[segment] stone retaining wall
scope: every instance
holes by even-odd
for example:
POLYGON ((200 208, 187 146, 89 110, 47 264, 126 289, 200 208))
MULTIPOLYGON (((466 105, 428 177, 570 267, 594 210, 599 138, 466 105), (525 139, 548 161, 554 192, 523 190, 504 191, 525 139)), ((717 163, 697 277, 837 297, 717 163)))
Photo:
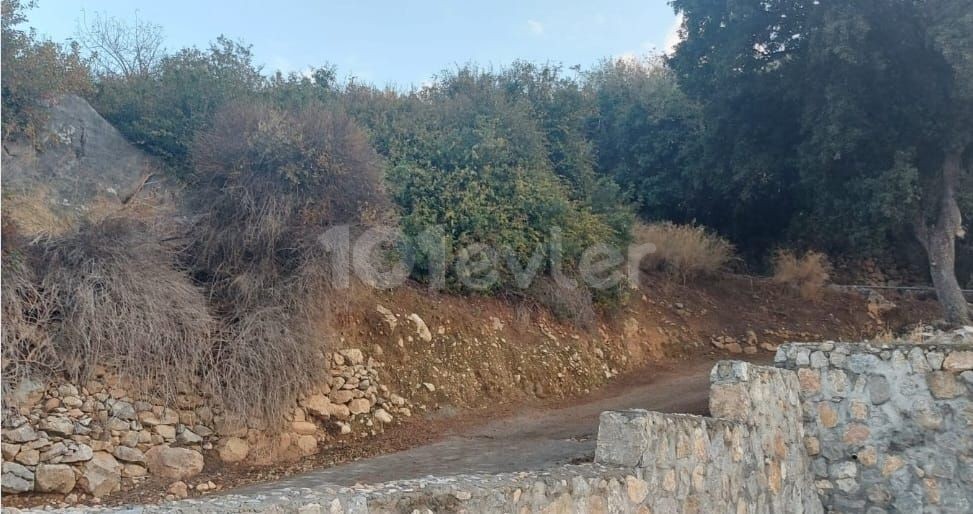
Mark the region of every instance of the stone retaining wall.
POLYGON ((823 502, 836 512, 866 512, 870 514, 928 512, 973 513, 973 343, 962 342, 930 344, 801 343, 782 346, 776 357, 777 366, 797 371, 804 406, 807 453, 811 456, 816 488, 823 502))
POLYGON ((739 362, 721 362, 713 370, 711 377, 710 411, 716 418, 642 411, 606 412, 602 414, 595 462, 636 469, 652 491, 644 502, 653 512, 823 513, 823 509, 813 490, 807 456, 802 447, 801 407, 797 394, 797 378, 791 372, 739 362))
MULTIPOLYGON (((219 495, 139 508, 145 514, 168 512, 196 513, 223 512, 313 513, 456 512, 481 513, 508 512, 585 513, 747 513, 823 513, 809 477, 807 458, 802 445, 801 409, 794 372, 737 362, 722 362, 712 370, 711 410, 723 419, 642 411, 606 412, 601 416, 595 464, 567 465, 534 472, 436 477, 366 486, 342 487, 326 484, 313 488, 261 488, 259 492, 219 495)), ((91 512, 90 508, 66 512, 91 512)), ((123 509, 107 509, 113 512, 127 512, 123 509)))
POLYGON ((4 398, 8 406, 2 416, 2 492, 8 494, 34 492, 66 494, 68 503, 88 498, 103 498, 155 475, 177 482, 201 473, 206 459, 214 458, 227 463, 245 462, 257 465, 291 461, 317 453, 319 443, 327 443, 341 437, 362 437, 380 432, 383 426, 411 414, 409 402, 383 385, 378 378, 381 364, 358 349, 348 348, 323 357, 322 366, 330 367, 329 380, 301 398, 280 427, 267 427, 256 420, 233 417, 211 399, 186 391, 170 404, 160 400, 135 396, 123 381, 103 371, 84 385, 22 383, 14 398, 4 398))

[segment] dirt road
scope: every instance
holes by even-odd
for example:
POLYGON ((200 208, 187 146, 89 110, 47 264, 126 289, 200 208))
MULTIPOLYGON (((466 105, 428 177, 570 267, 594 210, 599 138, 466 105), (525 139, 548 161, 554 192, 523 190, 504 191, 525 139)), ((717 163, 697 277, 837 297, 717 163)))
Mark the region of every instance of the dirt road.
POLYGON ((532 408, 512 416, 452 434, 437 442, 403 451, 291 476, 277 481, 235 489, 231 493, 254 493, 284 487, 311 487, 323 483, 349 485, 415 478, 433 474, 490 473, 536 469, 558 464, 590 460, 594 454, 599 414, 606 410, 641 408, 660 411, 705 414, 707 410, 710 371, 716 360, 700 360, 691 363, 649 368, 620 380, 601 392, 568 406, 552 409, 532 408))

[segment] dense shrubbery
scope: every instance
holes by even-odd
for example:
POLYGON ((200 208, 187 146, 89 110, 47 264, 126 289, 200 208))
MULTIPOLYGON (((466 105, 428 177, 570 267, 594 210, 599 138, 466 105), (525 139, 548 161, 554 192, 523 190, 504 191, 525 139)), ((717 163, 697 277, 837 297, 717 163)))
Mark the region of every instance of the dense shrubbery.
MULTIPOLYGON (((556 93, 536 95, 542 98, 555 97, 577 85, 556 80, 556 70, 518 66, 499 74, 468 67, 445 75, 433 85, 400 97, 390 104, 384 94, 358 95, 349 102, 371 128, 377 147, 384 150, 392 168, 388 176, 389 190, 401 210, 403 229, 413 236, 432 226, 442 227, 452 251, 478 242, 508 254, 499 256, 502 263, 511 255, 523 266, 539 250, 544 253, 553 231, 561 231, 565 258, 571 267, 585 248, 596 243, 623 245, 627 240, 632 215, 627 206, 610 193, 613 184, 597 179, 592 168, 589 150, 582 134, 582 118, 552 111, 555 105, 535 103, 531 98, 537 88, 554 89, 556 93), (547 122, 563 127, 556 135, 543 127, 547 122)), ((511 288, 513 279, 505 273, 494 288, 511 288)))

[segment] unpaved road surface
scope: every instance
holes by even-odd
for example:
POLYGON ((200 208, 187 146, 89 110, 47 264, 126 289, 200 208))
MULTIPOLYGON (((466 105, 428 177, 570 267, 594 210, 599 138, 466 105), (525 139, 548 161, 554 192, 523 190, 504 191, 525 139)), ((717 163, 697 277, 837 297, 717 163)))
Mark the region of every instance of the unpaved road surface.
POLYGON ((324 483, 351 485, 358 483, 374 483, 436 475, 509 472, 543 468, 554 465, 592 460, 594 454, 599 415, 602 411, 635 408, 641 408, 658 411, 706 414, 708 409, 709 373, 716 361, 703 359, 689 363, 650 368, 628 376, 602 391, 568 406, 552 409, 530 408, 513 416, 451 434, 436 442, 407 450, 295 475, 272 482, 244 487, 226 492, 237 494, 257 493, 283 487, 312 487, 324 483))

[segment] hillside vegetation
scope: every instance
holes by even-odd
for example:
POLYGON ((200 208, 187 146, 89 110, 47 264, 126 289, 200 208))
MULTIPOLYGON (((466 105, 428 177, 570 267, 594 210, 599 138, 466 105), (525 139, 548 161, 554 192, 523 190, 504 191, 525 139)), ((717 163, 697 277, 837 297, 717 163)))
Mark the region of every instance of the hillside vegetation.
POLYGON ((237 410, 273 418, 316 377, 306 363, 333 343, 312 326, 350 290, 325 256, 342 250, 360 268, 364 258, 328 235, 336 227, 367 236, 377 227, 394 235, 369 248, 382 266, 407 258, 406 275, 430 288, 542 305, 583 327, 628 301, 630 289, 619 272, 626 248, 656 247, 628 267, 662 270, 683 285, 733 268, 768 272, 776 264, 777 278, 813 301, 831 271, 822 253, 848 260, 875 257, 887 266, 915 267, 917 254, 929 257, 916 276, 932 279, 949 323, 970 323, 969 307, 959 286, 973 277, 970 249, 963 246, 963 214, 973 210, 970 163, 973 146, 973 10, 966 0, 879 0, 841 4, 785 1, 734 10, 718 2, 675 0, 672 6, 684 16, 681 42, 671 57, 605 61, 585 71, 519 61, 497 70, 471 64, 444 71, 426 86, 409 90, 374 87, 324 66, 302 75, 265 74, 246 45, 220 35, 209 47, 162 52, 162 29, 147 23, 87 25, 71 47, 44 40, 27 28, 27 4, 3 0, 3 139, 33 138, 44 124, 44 104, 70 93, 82 96, 127 139, 163 163, 158 173, 179 197, 179 216, 167 209, 124 210, 85 221, 68 231, 30 234, 3 219, 4 381, 25 373, 63 371, 81 378, 96 364, 113 364, 171 397, 185 381, 199 380, 237 410))

